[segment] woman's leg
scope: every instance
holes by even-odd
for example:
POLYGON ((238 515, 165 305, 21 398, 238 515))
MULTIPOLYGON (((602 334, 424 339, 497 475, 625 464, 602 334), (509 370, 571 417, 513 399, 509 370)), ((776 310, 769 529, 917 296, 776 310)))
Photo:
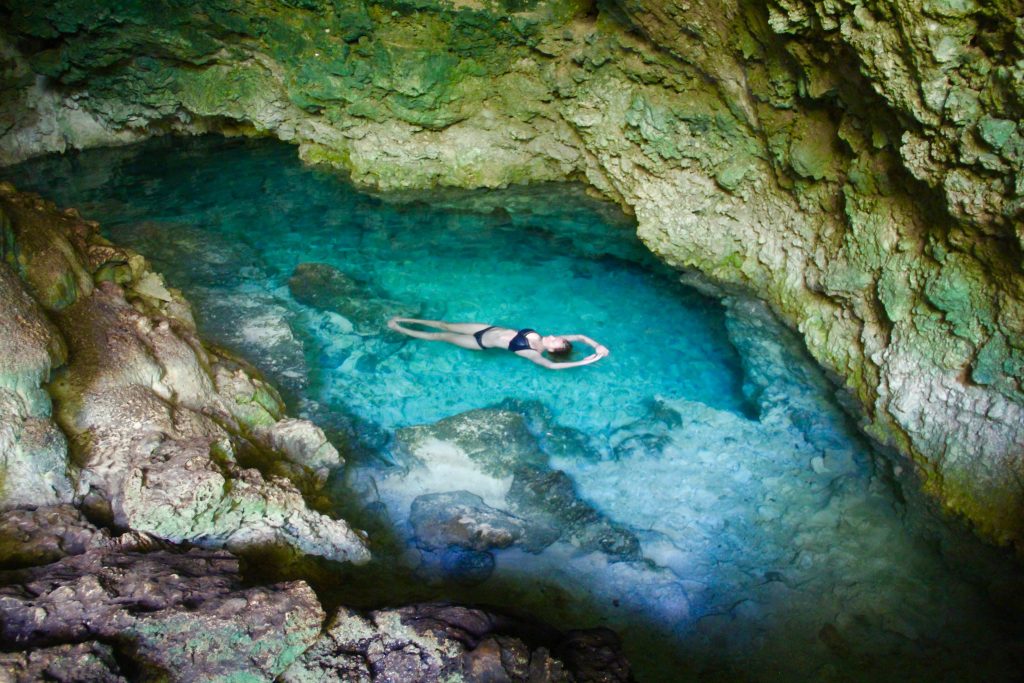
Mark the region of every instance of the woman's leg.
MULTIPOLYGON (((439 327, 448 325, 440 321, 428 321, 404 318, 392 318, 388 323, 388 328, 415 338, 433 341, 444 341, 471 350, 481 350, 472 334, 466 334, 455 332, 431 332, 411 329, 399 324, 403 322, 439 327)), ((478 329, 486 329, 487 325, 481 325, 478 329)))
POLYGON ((438 320, 428 320, 396 317, 391 320, 402 323, 411 323, 425 326, 434 327, 447 331, 467 335, 472 335, 481 330, 489 328, 494 326, 482 323, 450 323, 438 320))

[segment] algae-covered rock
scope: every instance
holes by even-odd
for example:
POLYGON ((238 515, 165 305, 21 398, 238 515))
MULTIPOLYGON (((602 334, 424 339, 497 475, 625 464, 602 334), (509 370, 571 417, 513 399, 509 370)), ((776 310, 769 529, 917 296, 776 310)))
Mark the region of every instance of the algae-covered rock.
POLYGON ((24 506, 49 505, 70 501, 72 489, 67 462, 67 445, 63 435, 50 418, 51 404, 44 387, 52 369, 64 361, 65 349, 60 334, 24 289, 20 280, 6 263, 0 262, 0 509, 24 506))

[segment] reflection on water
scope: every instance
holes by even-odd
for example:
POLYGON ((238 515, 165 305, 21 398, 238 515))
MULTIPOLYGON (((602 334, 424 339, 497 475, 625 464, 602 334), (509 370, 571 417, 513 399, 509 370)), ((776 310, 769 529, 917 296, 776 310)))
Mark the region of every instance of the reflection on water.
POLYGON ((438 597, 527 609, 564 628, 607 624, 622 633, 641 680, 1011 680, 1019 669, 1020 643, 1013 604, 1018 576, 993 553, 908 509, 834 400, 832 390, 794 338, 754 302, 730 299, 724 306, 678 284, 634 239, 630 222, 571 187, 546 186, 495 193, 421 195, 418 202, 395 203, 356 193, 335 177, 303 168, 284 144, 202 138, 43 159, 9 170, 10 178, 100 221, 108 237, 141 251, 193 301, 203 334, 246 355, 284 389, 294 409, 319 421, 348 442, 349 468, 333 487, 340 510, 371 530, 377 561, 344 578, 336 599, 364 605, 438 597), (502 351, 479 353, 398 336, 382 326, 390 314, 490 323, 593 336, 613 350, 609 358, 583 369, 551 373, 502 351), (938 548, 971 560, 954 572, 938 548))

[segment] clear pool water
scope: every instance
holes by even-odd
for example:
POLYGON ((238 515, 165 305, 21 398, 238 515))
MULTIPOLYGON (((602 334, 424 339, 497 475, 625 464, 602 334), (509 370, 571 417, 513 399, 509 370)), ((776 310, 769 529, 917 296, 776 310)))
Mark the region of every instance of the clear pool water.
MULTIPOLYGON (((278 143, 199 138, 40 159, 2 172, 8 178, 101 222, 108 237, 143 252, 192 302, 203 335, 243 354, 282 387, 293 409, 322 422, 348 443, 349 476, 336 487, 348 513, 384 519, 389 542, 378 541, 376 563, 350 584, 375 596, 340 593, 339 599, 369 604, 383 600, 450 598, 528 609, 563 628, 608 625, 622 633, 640 680, 1016 680, 1023 649, 1018 625, 1019 574, 1011 564, 905 501, 884 460, 872 453, 835 402, 832 388, 785 329, 752 300, 713 301, 682 285, 635 241, 630 220, 574 187, 546 186, 494 193, 437 193, 399 200, 359 194, 338 177, 301 166, 291 147, 278 143), (537 436, 565 433, 573 439, 547 443, 551 466, 569 473, 579 497, 639 539, 643 559, 626 561, 558 543, 537 554, 514 548, 494 552, 494 572, 472 586, 428 572, 409 530, 409 502, 437 478, 391 466, 395 430, 498 404, 528 413, 537 436), (381 328, 391 312, 589 335, 611 348, 612 356, 585 368, 551 373, 501 351, 471 352, 444 344, 407 339, 381 328), (315 281, 300 292, 290 278, 302 263, 326 264, 353 281, 361 307, 306 305, 315 281)), ((472 491, 472 476, 443 485, 472 491)))

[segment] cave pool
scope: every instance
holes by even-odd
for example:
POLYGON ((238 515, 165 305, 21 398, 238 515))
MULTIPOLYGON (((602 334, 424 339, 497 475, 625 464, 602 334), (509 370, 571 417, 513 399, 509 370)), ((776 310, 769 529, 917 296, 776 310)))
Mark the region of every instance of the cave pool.
POLYGON ((1019 576, 1012 564, 959 529, 937 521, 886 458, 871 450, 797 339, 756 302, 736 297, 708 299, 657 262, 635 238, 633 221, 574 186, 547 185, 490 192, 440 192, 377 197, 358 192, 340 177, 301 165, 293 147, 278 142, 201 137, 155 140, 136 146, 46 157, 0 171, 1 176, 100 222, 107 238, 142 252, 189 299, 204 337, 243 356, 280 387, 293 413, 313 419, 335 437, 349 465, 330 483, 338 513, 370 531, 375 561, 365 568, 335 568, 334 599, 359 608, 442 598, 529 612, 561 629, 607 626, 621 634, 639 681, 916 681, 1017 680, 1024 651, 1019 616, 1019 576), (538 551, 517 545, 489 551, 485 571, 455 571, 445 552, 424 550, 414 537, 409 505, 428 485, 488 496, 455 470, 430 473, 430 463, 412 465, 396 444, 395 431, 494 406, 521 415, 553 471, 564 471, 587 508, 636 538, 642 557, 617 556, 561 540, 538 551), (390 313, 589 335, 611 348, 611 356, 589 367, 551 373, 502 351, 478 353, 400 336, 380 326, 390 313), (321 272, 340 273, 360 301, 354 309, 309 304, 317 281, 288 285, 298 264, 325 264, 321 272))

